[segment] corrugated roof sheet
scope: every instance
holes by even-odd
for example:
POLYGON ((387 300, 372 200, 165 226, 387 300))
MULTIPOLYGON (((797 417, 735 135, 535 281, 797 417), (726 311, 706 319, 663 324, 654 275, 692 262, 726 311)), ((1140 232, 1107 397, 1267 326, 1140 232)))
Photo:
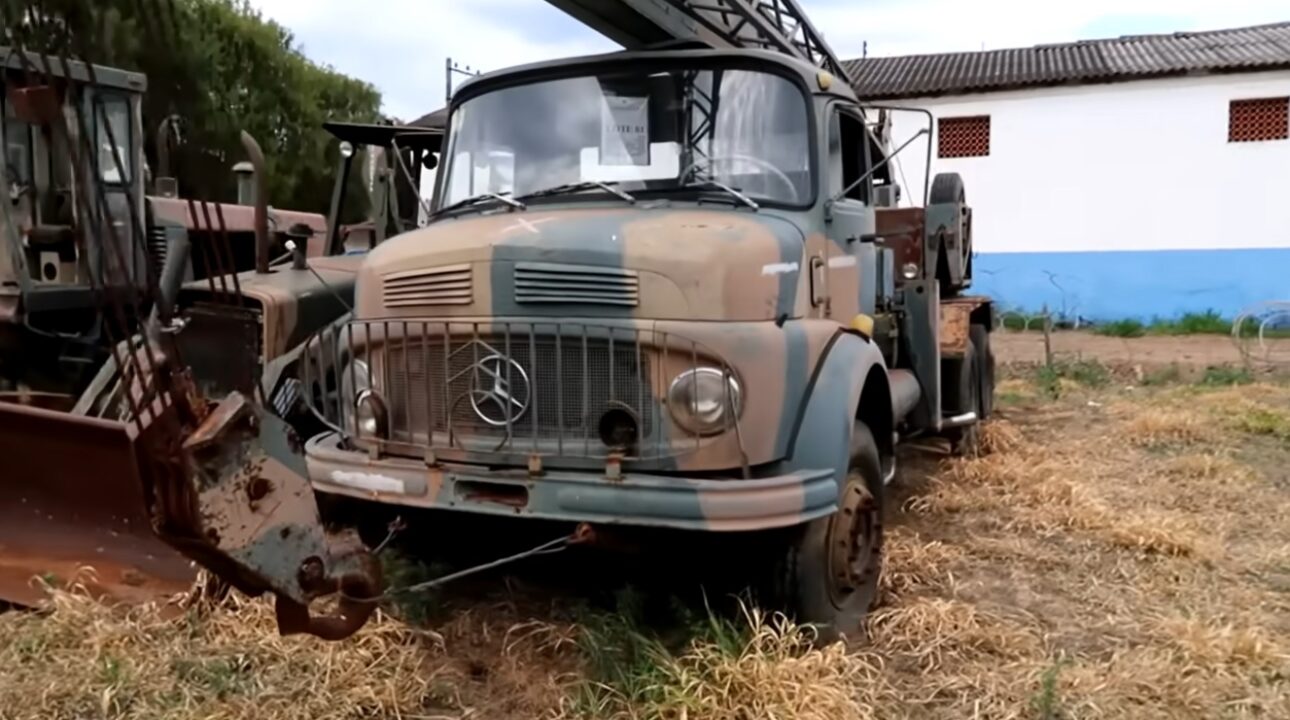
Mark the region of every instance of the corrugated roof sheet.
POLYGON ((878 99, 982 92, 1032 86, 1093 83, 1211 72, 1234 72, 1290 68, 1290 21, 1258 26, 1211 31, 1133 36, 998 50, 858 59, 844 62, 861 98, 878 99))

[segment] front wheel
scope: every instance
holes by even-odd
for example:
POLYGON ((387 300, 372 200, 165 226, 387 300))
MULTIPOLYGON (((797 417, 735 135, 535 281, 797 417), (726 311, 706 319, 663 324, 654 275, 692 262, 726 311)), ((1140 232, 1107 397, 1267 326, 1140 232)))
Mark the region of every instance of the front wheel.
POLYGON ((827 643, 858 632, 864 618, 877 599, 882 553, 883 521, 882 499, 883 487, 880 458, 872 433, 866 425, 858 422, 854 425, 848 473, 838 501, 839 509, 833 515, 812 521, 796 529, 783 550, 781 569, 781 602, 791 610, 799 623, 815 627, 820 642, 827 643))

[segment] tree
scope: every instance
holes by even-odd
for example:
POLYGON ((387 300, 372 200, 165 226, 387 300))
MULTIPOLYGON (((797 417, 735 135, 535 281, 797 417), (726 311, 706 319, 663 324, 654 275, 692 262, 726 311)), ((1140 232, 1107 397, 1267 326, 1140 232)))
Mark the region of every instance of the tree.
MULTIPOLYGON (((304 58, 289 31, 263 16, 243 0, 35 0, 0 0, 6 42, 42 52, 58 53, 137 71, 149 76, 144 115, 148 160, 156 167, 156 135, 163 119, 175 116, 182 142, 170 153, 183 195, 214 200, 231 200, 236 189, 230 167, 244 157, 239 138, 241 129, 250 132, 260 143, 266 156, 271 204, 277 207, 325 213, 328 209, 339 146, 320 126, 327 119, 368 122, 379 121, 380 96, 374 87, 304 58)), ((367 198, 356 177, 348 189, 346 222, 361 218, 366 213, 367 198)))

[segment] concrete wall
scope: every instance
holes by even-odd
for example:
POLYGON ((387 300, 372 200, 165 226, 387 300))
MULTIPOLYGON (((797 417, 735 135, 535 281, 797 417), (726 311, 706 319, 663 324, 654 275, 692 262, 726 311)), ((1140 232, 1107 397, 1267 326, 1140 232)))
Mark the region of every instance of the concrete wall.
MULTIPOLYGON (((1290 70, 1128 82, 901 101, 903 105, 927 108, 937 117, 991 115, 990 156, 939 160, 932 145, 932 173, 953 171, 963 175, 974 214, 975 291, 992 294, 1012 309, 1034 311, 1043 306, 1092 320, 1165 317, 1213 309, 1229 317, 1255 301, 1290 298, 1290 140, 1243 143, 1227 142, 1229 100, 1290 96, 1290 70)), ((904 187, 905 205, 921 200, 926 141, 921 138, 899 155, 896 176, 904 187)), ((898 145, 927 123, 923 115, 896 113, 892 141, 898 145)))

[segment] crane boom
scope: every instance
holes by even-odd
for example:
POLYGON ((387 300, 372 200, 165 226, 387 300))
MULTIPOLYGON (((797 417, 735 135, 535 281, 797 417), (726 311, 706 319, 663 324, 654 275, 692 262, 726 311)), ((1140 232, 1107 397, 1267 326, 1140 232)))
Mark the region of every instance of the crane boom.
POLYGON ((579 0, 547 0, 553 5, 595 30, 630 49, 635 49, 668 41, 697 42, 716 48, 759 48, 780 52, 811 63, 852 85, 849 74, 795 0, 579 0))

